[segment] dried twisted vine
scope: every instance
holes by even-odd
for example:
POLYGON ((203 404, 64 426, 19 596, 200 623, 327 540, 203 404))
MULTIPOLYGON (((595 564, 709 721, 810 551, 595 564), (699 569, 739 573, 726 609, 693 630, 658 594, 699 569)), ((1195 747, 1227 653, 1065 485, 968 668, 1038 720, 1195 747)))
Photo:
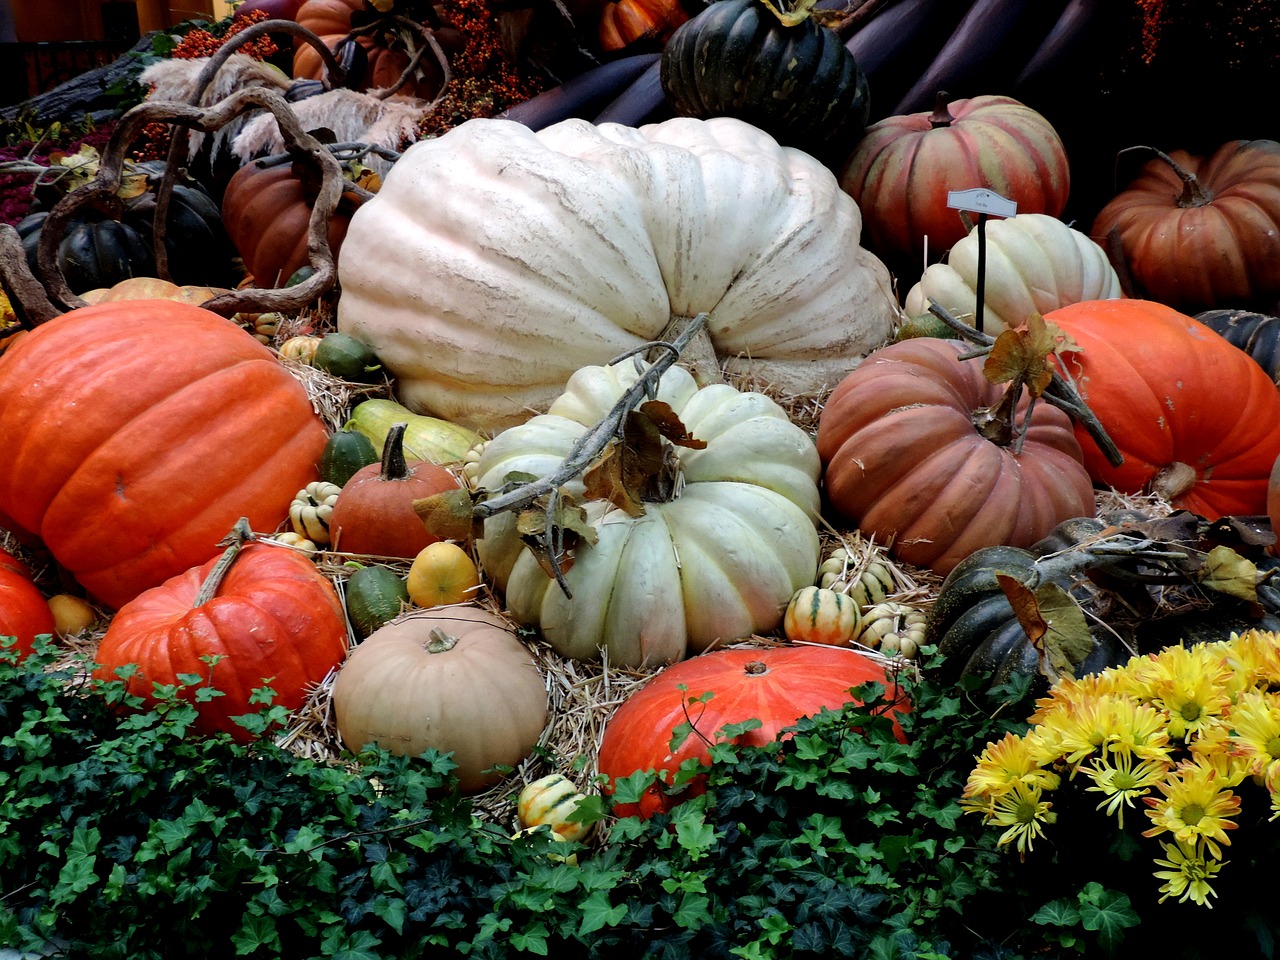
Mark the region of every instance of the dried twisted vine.
POLYGON ((202 304, 204 308, 228 316, 241 311, 298 311, 324 293, 336 280, 336 267, 326 230, 341 197, 345 184, 340 163, 319 141, 302 129, 300 122, 282 95, 266 88, 250 86, 206 108, 173 101, 146 101, 125 112, 104 149, 98 175, 60 200, 50 212, 43 228, 37 254, 38 272, 52 301, 67 310, 87 305, 70 290, 57 263, 57 244, 77 212, 95 204, 111 204, 120 185, 126 150, 144 126, 154 122, 168 122, 206 132, 216 130, 250 109, 267 109, 274 115, 286 143, 296 156, 314 163, 321 172, 321 183, 308 226, 308 254, 314 273, 298 285, 277 289, 247 288, 222 294, 202 304))
MULTIPOLYGON (((1123 463, 1123 456, 1100 422, 1071 383, 1055 371, 1050 385, 1042 395, 1047 402, 1065 412, 1083 426, 1102 451, 1112 466, 1118 466, 1123 463)), ((969 352, 964 359, 988 354, 996 338, 964 323, 939 304, 935 299, 930 298, 929 311, 958 333, 964 340, 977 345, 979 349, 969 352)))
POLYGON ((560 504, 560 487, 580 475, 602 452, 610 441, 619 434, 625 417, 644 397, 653 398, 662 375, 680 359, 681 352, 704 327, 709 315, 704 312, 691 318, 672 340, 646 343, 612 360, 611 364, 655 348, 662 351, 617 401, 606 416, 577 440, 557 470, 548 475, 500 492, 473 505, 472 516, 481 520, 503 512, 522 509, 543 496, 548 496, 544 542, 556 582, 567 598, 573 598, 560 562, 564 552, 563 530, 555 520, 560 504))
MULTIPOLYGON (((227 39, 203 66, 187 103, 192 106, 198 106, 217 73, 230 57, 243 46, 269 33, 286 33, 301 39, 317 50, 325 66, 327 83, 342 86, 346 79, 345 71, 333 53, 318 35, 294 21, 274 19, 255 23, 227 39)), ((177 172, 186 154, 186 137, 173 136, 170 141, 164 173, 156 191, 153 238, 153 252, 156 274, 161 279, 169 279, 167 247, 164 241, 171 197, 177 172)))

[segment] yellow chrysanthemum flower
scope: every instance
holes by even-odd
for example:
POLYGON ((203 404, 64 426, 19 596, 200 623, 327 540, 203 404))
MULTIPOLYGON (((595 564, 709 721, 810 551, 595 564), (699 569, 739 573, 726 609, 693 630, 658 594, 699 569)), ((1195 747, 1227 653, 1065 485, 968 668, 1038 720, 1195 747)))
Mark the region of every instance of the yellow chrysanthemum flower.
POLYGON ((1254 630, 1233 636, 1232 641, 1226 645, 1225 659, 1240 690, 1247 690, 1260 686, 1265 687, 1280 680, 1280 645, 1275 634, 1254 630))
POLYGON ((1170 831, 1181 844, 1192 844, 1202 837, 1215 858, 1222 857, 1218 844, 1230 845, 1226 831, 1239 826, 1229 818, 1239 813, 1240 798, 1226 788, 1209 766, 1196 763, 1188 763, 1171 772, 1166 779, 1155 784, 1164 798, 1147 797, 1142 798, 1151 809, 1146 812, 1154 825, 1142 834, 1149 837, 1170 831))
POLYGON ((1273 694, 1251 691, 1242 694, 1230 711, 1228 721, 1234 733, 1231 743, 1231 753, 1246 765, 1247 774, 1267 780, 1273 779, 1273 771, 1280 771, 1280 703, 1273 694))
POLYGON ((1208 897, 1217 895, 1208 884, 1226 862, 1205 857, 1202 845, 1198 842, 1190 846, 1177 842, 1172 844, 1161 842, 1168 860, 1157 859, 1153 861, 1159 866, 1169 867, 1167 871, 1156 871, 1154 876, 1167 882, 1158 890, 1162 895, 1160 903, 1172 896, 1178 897, 1180 903, 1190 899, 1196 903, 1211 908, 1208 897))
POLYGON ((1071 704, 1097 699, 1116 692, 1116 685, 1123 680, 1116 669, 1109 669, 1080 678, 1064 677, 1056 683, 1047 696, 1037 699, 1035 709, 1028 721, 1035 726, 1042 723, 1047 715, 1071 704))
POLYGON ((970 774, 963 793, 964 798, 973 798, 979 796, 999 796, 1010 791, 1019 783, 1033 785, 1050 790, 1057 788, 1060 778, 1056 773, 1041 768, 1032 755, 1026 740, 1008 732, 1001 741, 989 744, 978 758, 976 766, 970 774))
POLYGON ((1187 743, 1187 750, 1190 755, 1190 762, 1210 769, 1222 788, 1233 788, 1249 776, 1249 763, 1244 759, 1233 754, 1235 743, 1229 723, 1224 719, 1206 726, 1195 739, 1187 743))
POLYGON ((1117 814, 1119 826, 1123 828, 1124 807, 1133 808, 1135 798, 1144 797, 1164 778, 1171 766, 1169 762, 1143 759, 1134 767, 1134 754, 1127 752, 1117 752, 1108 759, 1097 759, 1092 766, 1081 768, 1094 783, 1086 791, 1104 793, 1104 798, 1096 808, 1100 810, 1105 808, 1108 815, 1117 814))
POLYGON ((1034 838, 1043 836, 1043 825, 1056 821, 1056 814, 1052 813, 1050 802, 1042 800, 1042 790, 1038 785, 1018 783, 1009 792, 994 799, 989 814, 989 820, 992 824, 1007 828, 998 841, 999 847, 1015 842, 1021 858, 1031 849, 1034 838))
POLYGON ((1168 736, 1173 739, 1188 739, 1219 718, 1231 703, 1228 687, 1231 681, 1230 667, 1220 651, 1215 652, 1212 645, 1198 645, 1190 648, 1177 647, 1168 648, 1152 661, 1154 668, 1149 678, 1153 703, 1169 714, 1168 736))
POLYGON ((1152 705, 1131 697, 1108 697, 1107 704, 1112 716, 1109 726, 1111 730, 1107 746, 1109 751, 1131 753, 1143 760, 1153 760, 1168 764, 1171 752, 1167 730, 1168 715, 1152 705))
POLYGON ((1109 706, 1109 695, 1098 698, 1064 702, 1059 709, 1046 713, 1039 725, 1044 743, 1053 743, 1058 758, 1072 765, 1079 763, 1088 757, 1102 753, 1114 730, 1114 715, 1109 706))

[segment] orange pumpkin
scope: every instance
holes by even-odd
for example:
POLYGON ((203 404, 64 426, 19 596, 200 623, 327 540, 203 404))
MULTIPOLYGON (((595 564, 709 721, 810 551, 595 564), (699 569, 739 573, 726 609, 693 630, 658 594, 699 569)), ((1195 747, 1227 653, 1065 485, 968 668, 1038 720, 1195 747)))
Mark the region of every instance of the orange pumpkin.
MULTIPOLYGON (((309 264, 308 239, 310 217, 318 191, 318 185, 312 186, 305 168, 288 164, 269 165, 261 161, 254 161, 241 167, 231 178, 224 193, 221 210, 225 229, 258 287, 282 287, 298 269, 309 264)), ((360 202, 355 194, 345 192, 328 224, 328 243, 336 261, 353 213, 360 202)))
MULTIPOLYGON (((880 543, 892 542, 892 553, 901 560, 944 574, 977 548, 996 545, 1028 547, 1066 518, 1093 515, 1096 508, 1091 484, 1069 416, 1045 402, 1036 402, 1020 453, 981 435, 974 414, 998 402, 1004 390, 986 379, 981 358, 959 361, 969 345, 953 340, 916 337, 875 351, 835 388, 821 413, 816 444, 825 469, 824 483, 830 504, 880 543)), ((1014 413, 1019 424, 1026 415, 1028 400, 1024 392, 1014 413)))
POLYGON ((7 551, 0 549, 0 637, 15 637, 20 655, 25 655, 33 649, 34 638, 38 635, 55 634, 55 623, 53 615, 43 595, 31 579, 30 572, 24 564, 7 551))
POLYGON ((149 587, 208 559, 239 516, 247 516, 256 530, 272 530, 286 518, 294 493, 315 479, 328 432, 305 392, 270 349, 228 320, 196 306, 163 300, 113 302, 74 310, 36 327, 0 357, 0 510, 22 532, 42 538, 54 558, 103 604, 115 609, 149 587))
MULTIPOLYGON (((686 758, 710 761, 709 745, 724 725, 756 719, 762 724, 733 738, 733 742, 749 746, 764 746, 777 740, 783 728, 824 709, 836 710, 856 700, 849 690, 869 681, 883 685, 893 714, 910 708, 880 664, 855 651, 827 646, 799 646, 711 651, 665 668, 624 701, 605 726, 598 758, 599 772, 609 779, 605 789, 611 792, 613 781, 639 771, 655 770, 667 783, 686 758), (696 730, 674 751, 670 745, 676 727, 692 722, 696 730)), ((638 804, 617 804, 613 810, 618 816, 647 816, 668 810, 678 801, 655 783, 648 788, 638 804)), ((706 786, 696 780, 690 783, 682 799, 702 793, 706 786)), ((906 739, 895 717, 895 735, 904 743, 906 739)))
POLYGON ((664 43, 677 28, 690 18, 680 0, 619 0, 605 4, 599 24, 599 40, 601 48, 607 52, 619 50, 641 40, 652 40, 658 43, 664 43))
POLYGON ((1048 313, 1045 318, 1063 329, 1081 349, 1063 353, 1061 364, 1125 458, 1121 465, 1113 468, 1081 427, 1077 429, 1087 468, 1094 479, 1127 494, 1153 490, 1176 506, 1212 519, 1225 515, 1259 515, 1266 512, 1268 479, 1280 450, 1280 395, 1271 379, 1251 357, 1196 320, 1162 304, 1149 301, 1122 299, 1076 303, 1048 313))
POLYGON ((1239 141, 1226 143, 1206 159, 1180 150, 1158 154, 1143 166, 1137 178, 1100 211, 1092 227, 1092 237, 1106 249, 1123 258, 1139 295, 1188 313, 1220 307, 1274 308, 1280 295, 1280 142, 1269 140, 1239 141))
POLYGON ((244 742, 250 734, 232 719, 261 709, 252 699, 255 690, 267 686, 277 692, 272 702, 293 711, 301 706, 312 688, 344 660, 348 647, 344 608, 331 582, 304 555, 281 546, 236 543, 228 552, 140 594, 119 610, 98 647, 95 677, 102 680, 115 679, 117 670, 131 664, 139 667, 126 681, 127 692, 154 701, 154 684, 184 686, 183 696, 196 701, 196 689, 209 685, 223 694, 198 704, 199 718, 193 728, 202 733, 225 732, 244 742), (204 678, 196 685, 182 679, 188 673, 204 678))
POLYGON ((413 509, 413 501, 458 488, 459 480, 446 469, 428 461, 406 461, 403 451, 404 422, 392 425, 385 441, 381 463, 364 466, 347 481, 338 497, 329 521, 330 536, 334 549, 345 552, 407 559, 412 560, 439 538, 429 533, 413 509))
MULTIPOLYGON (((363 0, 306 0, 298 9, 295 20, 317 35, 332 49, 351 32, 353 14, 363 13, 367 8, 363 0)), ((368 56, 363 78, 354 85, 357 90, 382 89, 394 86, 411 60, 405 50, 392 46, 386 35, 376 33, 358 36, 355 41, 368 56)), ((438 94, 443 82, 435 57, 429 53, 420 62, 417 78, 411 78, 397 93, 429 100, 438 94)), ((301 43, 296 46, 293 63, 294 79, 322 79, 324 71, 321 55, 309 44, 301 43)))

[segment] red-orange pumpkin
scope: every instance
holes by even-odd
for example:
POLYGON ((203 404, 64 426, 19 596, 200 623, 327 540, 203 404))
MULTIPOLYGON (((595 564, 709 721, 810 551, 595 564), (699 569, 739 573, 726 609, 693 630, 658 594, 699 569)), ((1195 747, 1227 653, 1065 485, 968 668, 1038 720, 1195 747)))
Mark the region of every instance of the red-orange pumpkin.
MULTIPOLYGON (((1092 516, 1096 508, 1091 484, 1069 416, 1045 402, 1037 402, 1020 453, 985 438, 974 424, 974 414, 997 403, 1004 391, 985 378, 982 359, 958 360, 969 345, 952 340, 916 337, 875 351, 834 389, 820 417, 816 444, 825 469, 824 482, 829 503, 879 542, 888 543, 898 559, 944 574, 976 549, 992 545, 1029 546, 1067 517, 1092 516)), ((1018 423, 1025 417, 1028 401, 1024 393, 1015 411, 1018 423)))
POLYGON ((42 538, 55 559, 104 605, 117 608, 147 588, 208 559, 239 516, 247 516, 255 530, 272 530, 286 518, 294 493, 316 478, 328 431, 314 412, 306 392, 269 349, 227 319, 195 306, 160 300, 114 302, 75 310, 36 327, 0 358, 0 508, 19 528, 42 538))
MULTIPOLYGON (((752 747, 776 742, 781 731, 803 717, 819 713, 824 708, 836 711, 855 700, 849 690, 866 682, 881 683, 895 713, 909 709, 904 697, 879 664, 856 651, 823 646, 714 650, 665 668, 622 703, 606 725, 598 757, 599 771, 612 783, 637 771, 655 770, 666 784, 685 759, 710 760, 707 744, 724 725, 755 719, 762 725, 733 738, 733 742, 752 747), (687 737, 674 752, 670 745, 675 728, 691 722, 697 731, 687 737), (710 692, 710 700, 698 702, 710 692)), ((617 816, 648 815, 669 810, 678 801, 656 783, 646 791, 639 804, 616 804, 617 816)), ((681 798, 692 797, 705 789, 700 781, 692 781, 681 798)), ((895 718, 894 724, 899 740, 906 740, 895 718)))
MULTIPOLYGON (((309 223, 318 188, 311 186, 307 171, 290 164, 265 165, 261 160, 243 165, 232 177, 224 193, 221 211, 226 230, 257 287, 283 287, 296 270, 309 264, 308 243, 309 223)), ((328 243, 336 261, 352 216, 361 201, 354 193, 345 193, 328 224, 328 243)))
POLYGON ((1177 506, 1214 520, 1223 515, 1260 515, 1266 511, 1268 478, 1280 450, 1280 395, 1271 379, 1248 355, 1194 319, 1160 303, 1138 300, 1085 301, 1050 312, 1045 318, 1061 327, 1082 349, 1065 353, 1063 367, 1125 458, 1120 467, 1112 467, 1083 429, 1077 429, 1086 465, 1094 479, 1128 494, 1152 489, 1177 506))
POLYGON ((404 422, 392 425, 385 441, 381 463, 364 466, 347 481, 338 497, 329 521, 332 548, 343 552, 413 559, 427 546, 440 540, 428 532, 413 508, 413 501, 458 488, 460 481, 445 468, 428 461, 406 461, 403 451, 404 422))
POLYGON ((17 649, 24 655, 32 651, 36 635, 55 633, 55 622, 49 606, 42 593, 32 580, 28 568, 19 560, 4 549, 0 549, 0 637, 15 637, 17 649))
POLYGON ((1188 313, 1219 307, 1251 307, 1274 310, 1280 297, 1280 142, 1270 140, 1229 141, 1206 159, 1177 149, 1148 161, 1133 182, 1099 211, 1091 232, 1096 242, 1124 259, 1138 294, 1188 313))
POLYGON ((927 249, 930 261, 938 261, 946 250, 969 233, 957 210, 948 207, 948 192, 983 187, 1017 203, 1017 212, 1060 215, 1069 196, 1070 172, 1064 145, 1052 125, 1038 112, 1007 96, 979 96, 947 103, 941 97, 934 111, 887 117, 869 126, 840 173, 841 187, 857 201, 864 218, 864 243, 869 249, 895 264, 906 261, 917 270, 927 249))
POLYGON ((599 39, 601 47, 606 52, 616 51, 640 40, 652 40, 664 43, 678 27, 689 19, 689 15, 680 0, 617 0, 604 5, 599 26, 599 39))
POLYGON ((127 679, 127 692, 154 702, 154 684, 186 686, 182 695, 194 702, 197 688, 208 685, 224 694, 198 705, 199 719, 194 728, 201 733, 225 732, 244 742, 250 735, 231 718, 262 709, 250 700, 256 688, 269 687, 277 693, 272 702, 293 711, 303 704, 312 687, 343 661, 348 648, 346 623, 342 604, 331 582, 302 554, 284 547, 251 543, 189 570, 139 595, 118 611, 98 647, 95 678, 114 679, 118 669, 134 663, 139 669, 127 679), (203 682, 192 685, 181 679, 184 674, 199 675, 203 682), (212 666, 205 658, 220 657, 212 666))
MULTIPOLYGON (((363 0, 306 0, 298 9, 295 19, 301 25, 315 33, 332 49, 349 34, 352 28, 352 15, 369 9, 363 0)), ((360 35, 355 41, 366 51, 368 61, 364 79, 355 86, 359 90, 382 89, 394 86, 411 60, 405 50, 392 47, 381 33, 360 35)), ((417 78, 409 80, 397 93, 431 100, 439 91, 443 82, 435 56, 429 53, 420 61, 417 78)), ((294 51, 293 73, 294 79, 321 79, 324 69, 321 55, 308 43, 298 43, 294 51)))

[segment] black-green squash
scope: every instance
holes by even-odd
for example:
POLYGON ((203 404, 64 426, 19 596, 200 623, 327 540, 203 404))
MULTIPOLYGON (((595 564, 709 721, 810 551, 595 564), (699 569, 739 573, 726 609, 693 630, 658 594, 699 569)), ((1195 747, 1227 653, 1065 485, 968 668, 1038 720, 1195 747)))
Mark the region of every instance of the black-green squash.
POLYGON ((728 115, 760 127, 781 142, 821 156, 828 152, 842 156, 861 138, 869 117, 869 92, 866 77, 838 35, 807 17, 790 27, 758 0, 717 0, 676 30, 663 50, 659 77, 663 92, 677 114, 704 119, 728 115))
POLYGON ((348 616, 358 636, 366 637, 399 614, 409 600, 406 580, 390 567, 378 564, 357 568, 346 581, 344 592, 348 616))
POLYGON ((1196 314, 1194 318, 1216 332, 1225 339, 1251 356, 1273 380, 1280 384, 1280 317, 1238 309, 1212 309, 1196 314))
MULTIPOLYGON (((149 191, 122 203, 115 217, 102 213, 72 220, 59 243, 57 261, 69 288, 75 293, 110 287, 129 278, 156 276, 154 245, 155 194, 149 191)), ((170 198, 165 239, 169 278, 178 285, 235 287, 241 275, 234 263, 235 252, 223 228, 218 207, 199 186, 176 185, 170 198)), ((30 213, 17 225, 29 266, 38 277, 37 252, 48 211, 30 213)))

